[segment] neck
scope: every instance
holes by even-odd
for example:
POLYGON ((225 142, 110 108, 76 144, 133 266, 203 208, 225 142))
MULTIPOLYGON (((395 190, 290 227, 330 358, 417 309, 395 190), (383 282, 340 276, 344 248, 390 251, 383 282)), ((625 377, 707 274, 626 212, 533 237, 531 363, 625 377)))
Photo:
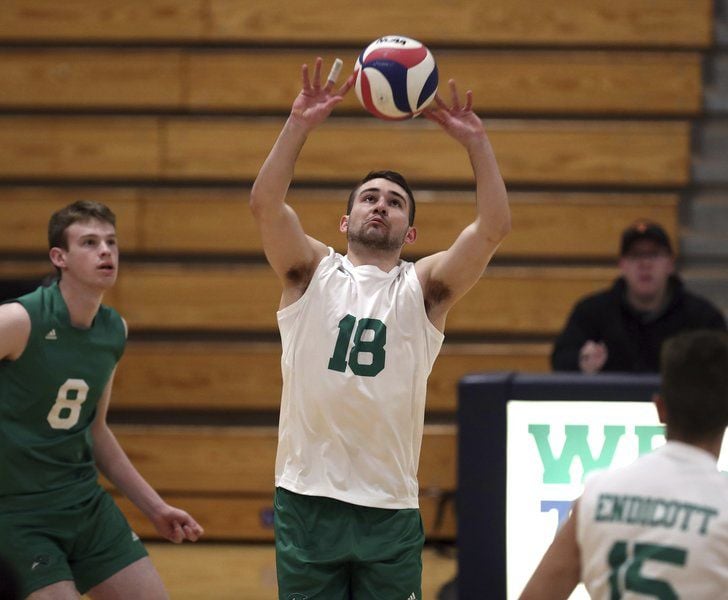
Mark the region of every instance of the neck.
POLYGON ((387 273, 399 263, 401 250, 380 250, 367 247, 363 247, 359 244, 349 242, 347 250, 347 257, 354 266, 370 265, 375 266, 387 273))
POLYGON ((74 327, 87 329, 91 327, 101 304, 103 293, 99 291, 77 286, 64 277, 60 281, 58 285, 67 307, 71 324, 74 327))
POLYGON ((652 312, 657 310, 663 306, 666 300, 667 294, 667 290, 665 289, 660 293, 648 297, 635 295, 628 290, 627 293, 627 300, 632 307, 637 310, 642 311, 652 312))

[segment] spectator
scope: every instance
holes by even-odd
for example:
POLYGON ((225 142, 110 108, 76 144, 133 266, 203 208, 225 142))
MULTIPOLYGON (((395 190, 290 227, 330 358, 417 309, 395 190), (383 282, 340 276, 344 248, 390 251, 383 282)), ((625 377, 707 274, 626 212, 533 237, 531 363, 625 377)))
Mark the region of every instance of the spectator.
POLYGON ((703 328, 726 330, 726 323, 723 314, 706 300, 687 291, 681 280, 675 273, 675 258, 670 240, 664 229, 657 223, 641 220, 628 227, 622 234, 619 267, 621 274, 612 287, 580 300, 574 308, 564 329, 556 340, 551 358, 552 368, 557 371, 579 371, 588 374, 604 371, 619 372, 657 372, 661 345, 669 337, 681 331, 703 328))

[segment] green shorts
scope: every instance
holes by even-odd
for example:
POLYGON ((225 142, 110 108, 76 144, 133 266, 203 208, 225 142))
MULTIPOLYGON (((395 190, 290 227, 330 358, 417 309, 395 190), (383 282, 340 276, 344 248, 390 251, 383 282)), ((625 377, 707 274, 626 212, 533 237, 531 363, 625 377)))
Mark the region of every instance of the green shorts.
POLYGON ((383 509, 359 506, 324 497, 300 495, 277 487, 274 502, 274 516, 277 574, 280 600, 421 600, 422 554, 424 535, 419 509, 383 509))
POLYGON ((61 509, 47 509, 24 512, 17 511, 0 514, 0 537, 3 555, 19 575, 22 598, 41 588, 65 580, 73 580, 81 595, 127 566, 148 555, 146 550, 111 497, 100 486, 95 496, 83 504, 61 509))

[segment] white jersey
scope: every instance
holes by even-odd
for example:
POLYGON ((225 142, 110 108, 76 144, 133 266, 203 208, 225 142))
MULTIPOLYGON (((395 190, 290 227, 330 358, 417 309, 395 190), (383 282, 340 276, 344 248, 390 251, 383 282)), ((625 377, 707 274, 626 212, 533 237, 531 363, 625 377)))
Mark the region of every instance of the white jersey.
POLYGON ((728 478, 717 470, 715 457, 700 448, 669 440, 666 445, 642 457, 629 466, 598 474, 588 481, 577 513, 577 538, 581 553, 582 579, 593 599, 618 599, 677 598, 691 600, 728 600, 728 478))
POLYGON ((388 273, 372 265, 354 267, 347 257, 330 252, 319 264, 304 295, 277 314, 281 334, 283 386, 276 465, 276 485, 300 494, 330 497, 358 505, 394 509, 419 507, 417 473, 423 430, 427 379, 444 337, 426 316, 423 294, 412 263, 402 261, 388 273))

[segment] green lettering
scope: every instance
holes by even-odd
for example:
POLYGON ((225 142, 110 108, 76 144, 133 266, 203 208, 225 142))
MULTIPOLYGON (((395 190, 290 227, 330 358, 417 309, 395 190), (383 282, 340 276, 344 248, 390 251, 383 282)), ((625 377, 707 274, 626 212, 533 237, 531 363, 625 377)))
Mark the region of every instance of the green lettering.
POLYGON ((626 497, 620 496, 614 496, 613 512, 612 519, 616 521, 622 521, 626 502, 626 497))
POLYGON ((711 508, 706 507, 700 509, 704 514, 704 519, 699 531, 700 535, 705 535, 707 531, 709 521, 711 517, 718 515, 718 511, 711 508))
POLYGON ((641 425, 635 426, 635 433, 638 438, 638 452, 640 456, 652 451, 656 448, 653 443, 653 439, 658 436, 664 436, 664 425, 641 425))
POLYGON ((593 470, 606 468, 612 463, 617 444, 625 432, 625 426, 604 426, 604 444, 598 457, 592 455, 587 439, 588 425, 565 425, 566 439, 561 453, 557 459, 552 450, 549 440, 550 426, 546 424, 531 424, 528 431, 534 438, 544 468, 543 483, 550 484, 571 483, 569 472, 574 461, 578 456, 583 468, 583 477, 593 470))
POLYGON ((612 512, 607 512, 607 508, 609 505, 609 501, 613 496, 605 494, 600 494, 598 499, 597 510, 595 520, 600 521, 612 521, 612 512))

